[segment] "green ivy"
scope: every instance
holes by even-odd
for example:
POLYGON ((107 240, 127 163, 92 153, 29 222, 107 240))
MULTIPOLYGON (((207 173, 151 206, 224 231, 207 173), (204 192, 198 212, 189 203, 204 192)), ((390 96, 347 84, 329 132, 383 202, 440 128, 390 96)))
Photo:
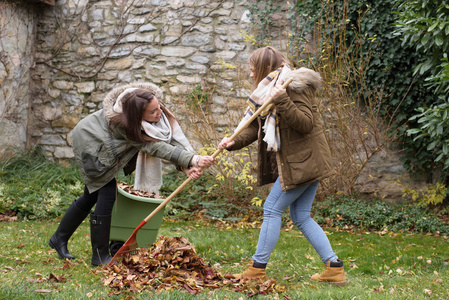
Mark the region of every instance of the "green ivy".
POLYGON ((430 80, 428 85, 433 88, 437 94, 443 91, 449 92, 449 77, 446 76, 446 80, 440 81, 438 79, 444 77, 444 71, 445 67, 444 58, 447 63, 447 54, 449 51, 449 1, 433 0, 416 0, 414 1, 405 1, 400 6, 399 19, 396 24, 398 28, 396 32, 403 40, 403 45, 413 45, 418 53, 422 53, 425 60, 415 67, 415 74, 429 75, 430 80))
POLYGON ((314 218, 317 222, 340 228, 353 228, 378 231, 386 230, 394 232, 404 231, 406 232, 429 233, 439 233, 445 235, 449 235, 449 225, 446 224, 437 217, 430 214, 424 207, 415 205, 409 205, 391 204, 384 201, 368 202, 356 199, 348 198, 344 198, 336 199, 330 198, 325 201, 316 203, 314 210, 314 218))
POLYGON ((272 35, 271 30, 273 26, 273 19, 271 16, 276 12, 280 12, 282 7, 278 4, 274 3, 279 1, 268 0, 266 1, 249 1, 245 4, 245 8, 249 10, 250 12, 249 18, 251 22, 253 28, 257 29, 257 34, 256 39, 259 45, 266 45, 272 39, 272 35))
POLYGON ((425 139, 429 140, 426 151, 434 155, 434 164, 443 165, 445 178, 449 181, 449 140, 447 136, 449 105, 449 64, 447 54, 449 50, 449 1, 433 0, 415 0, 402 3, 396 33, 403 38, 403 44, 410 44, 414 46, 417 52, 421 53, 425 60, 417 65, 414 70, 414 74, 426 76, 427 86, 429 93, 434 94, 434 101, 431 106, 423 105, 416 109, 416 114, 409 119, 418 123, 406 133, 414 137, 414 141, 425 139))
POLYGON ((440 161, 444 165, 444 169, 449 169, 449 135, 447 131, 449 127, 449 102, 444 102, 444 103, 430 107, 430 108, 421 107, 417 109, 418 114, 412 117, 411 120, 416 120, 420 126, 419 128, 414 128, 407 131, 409 136, 415 135, 414 140, 422 139, 423 138, 428 137, 432 140, 427 146, 427 151, 430 151, 436 154, 435 162, 439 163, 440 161))

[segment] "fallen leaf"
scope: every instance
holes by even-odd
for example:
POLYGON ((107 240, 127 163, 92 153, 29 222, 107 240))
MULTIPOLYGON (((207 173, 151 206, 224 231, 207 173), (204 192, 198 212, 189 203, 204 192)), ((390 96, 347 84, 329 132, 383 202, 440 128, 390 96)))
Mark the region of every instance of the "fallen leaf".
POLYGON ((68 280, 62 276, 64 275, 57 276, 53 273, 52 272, 49 276, 48 280, 54 280, 58 282, 64 282, 68 280))
POLYGON ((432 295, 432 291, 428 289, 424 289, 424 293, 429 294, 427 295, 432 295))
POLYGON ((286 275, 281 278, 284 280, 289 280, 295 277, 295 275, 286 275))
POLYGON ((68 269, 71 267, 72 263, 69 259, 66 258, 64 261, 64 266, 62 268, 63 270, 68 269))
POLYGON ((305 258, 306 258, 313 261, 315 260, 314 257, 308 254, 305 254, 305 258))

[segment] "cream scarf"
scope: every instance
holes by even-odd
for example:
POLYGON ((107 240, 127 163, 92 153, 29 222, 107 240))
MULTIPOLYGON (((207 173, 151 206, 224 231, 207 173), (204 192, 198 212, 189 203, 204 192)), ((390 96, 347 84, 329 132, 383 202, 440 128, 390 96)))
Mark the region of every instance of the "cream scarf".
MULTIPOLYGON (((257 88, 252 93, 247 102, 248 106, 242 119, 235 131, 237 131, 254 113, 258 109, 268 100, 272 89, 277 84, 282 84, 284 79, 291 71, 290 66, 287 65, 272 72, 259 83, 257 88)), ((280 135, 278 123, 278 118, 275 106, 274 104, 269 104, 262 113, 257 117, 265 121, 264 122, 263 128, 265 135, 263 140, 267 143, 267 151, 278 151, 280 147, 280 135)))
MULTIPOLYGON (((139 151, 136 164, 134 187, 133 189, 154 193, 156 198, 159 197, 159 191, 162 184, 162 162, 160 158, 149 155, 142 151, 139 151)), ((146 121, 142 121, 141 127, 147 135, 154 139, 168 143, 175 141, 182 145, 187 150, 193 152, 193 149, 180 127, 178 122, 175 120, 173 125, 171 126, 165 113, 162 113, 160 122, 152 123, 146 121)), ((138 88, 128 88, 119 95, 114 106, 114 112, 118 113, 122 113, 122 100, 125 95, 136 90, 138 88)))

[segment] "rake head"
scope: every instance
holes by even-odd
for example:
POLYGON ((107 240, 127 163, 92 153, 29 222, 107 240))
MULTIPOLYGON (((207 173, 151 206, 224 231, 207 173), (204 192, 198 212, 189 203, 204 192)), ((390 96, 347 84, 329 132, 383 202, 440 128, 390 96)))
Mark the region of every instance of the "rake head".
POLYGON ((128 239, 121 247, 116 253, 111 260, 106 266, 110 266, 116 262, 120 262, 124 255, 127 255, 132 254, 136 252, 138 247, 137 240, 137 234, 138 230, 144 226, 147 222, 148 221, 144 220, 136 228, 128 239))

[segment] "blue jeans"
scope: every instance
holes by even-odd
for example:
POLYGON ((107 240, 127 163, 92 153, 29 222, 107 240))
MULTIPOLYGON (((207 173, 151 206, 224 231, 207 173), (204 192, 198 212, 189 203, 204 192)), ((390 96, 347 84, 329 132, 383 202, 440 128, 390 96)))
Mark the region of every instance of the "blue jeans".
POLYGON ((293 222, 305 236, 320 256, 325 264, 327 260, 334 261, 338 258, 333 251, 329 241, 326 235, 322 229, 312 218, 310 214, 312 205, 319 182, 318 181, 311 184, 283 192, 280 185, 279 177, 274 184, 264 204, 264 217, 260 233, 256 252, 252 257, 255 262, 266 264, 278 240, 280 232, 283 212, 289 207, 290 211, 290 216, 293 222))

